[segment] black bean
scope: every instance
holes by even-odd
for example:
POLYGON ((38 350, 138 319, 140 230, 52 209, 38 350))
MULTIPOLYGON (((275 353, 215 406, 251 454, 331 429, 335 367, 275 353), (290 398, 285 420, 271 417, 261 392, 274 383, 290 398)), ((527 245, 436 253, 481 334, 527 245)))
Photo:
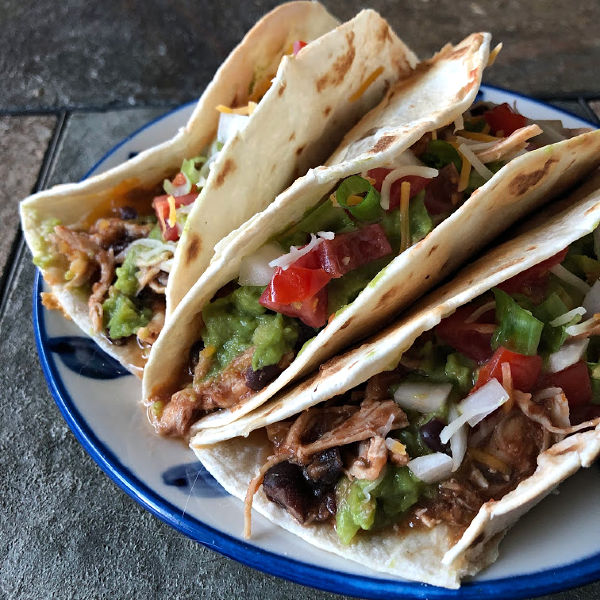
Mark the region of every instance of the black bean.
POLYGON ((304 523, 308 517, 312 496, 310 488, 303 476, 301 467, 289 462, 282 462, 269 469, 265 474, 263 481, 263 489, 267 497, 272 501, 281 506, 299 522, 304 523))
POLYGON ((191 376, 194 376, 194 371, 198 363, 200 351, 204 348, 204 342, 201 340, 197 340, 191 347, 189 352, 188 361, 188 371, 191 376))
MULTIPOLYGON (((304 476, 312 482, 319 484, 319 486, 330 486, 335 484, 339 479, 343 470, 343 465, 340 453, 339 448, 331 448, 318 453, 314 456, 311 463, 304 468, 304 476)), ((317 496, 320 494, 320 490, 315 490, 317 496)))
POLYGON ((433 418, 424 425, 420 427, 420 435, 427 446, 431 449, 437 452, 445 452, 447 449, 447 445, 442 444, 440 437, 440 433, 446 424, 441 420, 437 418, 433 418))
POLYGON ((120 218, 124 220, 132 220, 138 218, 138 213, 136 209, 130 206, 124 206, 118 208, 118 213, 120 218))
POLYGON ((262 389, 277 377, 283 370, 276 364, 274 365, 270 365, 255 371, 250 366, 245 373, 246 384, 252 391, 258 391, 262 389))

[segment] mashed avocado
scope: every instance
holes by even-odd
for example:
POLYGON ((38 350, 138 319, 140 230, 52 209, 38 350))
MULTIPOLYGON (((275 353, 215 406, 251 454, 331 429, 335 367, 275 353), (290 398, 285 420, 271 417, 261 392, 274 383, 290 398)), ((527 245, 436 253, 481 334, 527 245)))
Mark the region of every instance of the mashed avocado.
POLYGON ((53 265, 56 258, 52 251, 51 246, 48 241, 49 235, 53 233, 55 227, 61 224, 60 220, 53 218, 42 222, 39 233, 39 237, 35 240, 33 252, 34 256, 33 261, 35 265, 42 269, 45 269, 53 265))
POLYGON ((350 481, 347 477, 343 477, 336 486, 336 500, 337 504, 336 523, 336 531, 342 543, 349 544, 360 529, 365 530, 378 529, 396 521, 424 495, 429 496, 432 492, 432 488, 414 476, 407 467, 399 467, 391 465, 387 465, 383 474, 376 481, 358 480, 350 481))
POLYGON ((278 363, 285 354, 293 349, 298 337, 298 324, 292 319, 283 315, 272 313, 258 303, 263 287, 242 286, 227 296, 213 301, 202 312, 204 327, 202 337, 205 347, 212 346, 216 349, 213 365, 206 377, 213 377, 234 359, 250 347, 255 347, 252 359, 252 368, 255 370, 278 363))
POLYGON ((139 328, 147 325, 152 317, 152 311, 148 308, 141 308, 137 306, 133 300, 113 287, 110 291, 109 296, 102 305, 104 316, 104 324, 111 338, 116 339, 127 337, 136 333, 139 328))

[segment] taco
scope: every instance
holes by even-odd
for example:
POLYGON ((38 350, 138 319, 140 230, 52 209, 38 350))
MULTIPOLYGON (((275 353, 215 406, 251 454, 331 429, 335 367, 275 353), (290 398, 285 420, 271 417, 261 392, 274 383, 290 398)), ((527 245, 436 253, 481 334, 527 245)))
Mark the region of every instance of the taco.
POLYGON ((510 525, 580 467, 588 467, 600 452, 600 173, 592 181, 519 236, 491 251, 425 300, 406 317, 365 344, 327 362, 315 376, 228 426, 204 430, 192 439, 191 446, 204 465, 229 492, 246 502, 248 535, 251 504, 263 515, 315 545, 379 571, 447 587, 458 587, 462 577, 472 575, 497 558, 498 545, 510 525), (240 437, 211 446, 205 444, 236 436, 240 437))
POLYGON ((514 221, 569 186, 600 162, 600 132, 592 132, 535 149, 535 137, 543 130, 505 105, 473 104, 489 54, 490 34, 476 33, 456 46, 449 46, 417 67, 414 75, 391 88, 379 106, 366 115, 348 135, 325 166, 307 172, 266 209, 220 243, 209 268, 185 298, 153 348, 143 380, 143 398, 158 433, 184 436, 229 423, 253 410, 293 380, 309 372, 350 342, 372 333, 514 221))
POLYGON ((168 314, 207 266, 217 242, 260 210, 309 167, 322 164, 351 126, 381 99, 389 83, 410 73, 417 58, 392 32, 386 22, 373 11, 364 11, 352 20, 336 28, 337 22, 318 2, 293 2, 276 8, 255 25, 221 67, 199 101, 187 125, 174 138, 105 173, 76 184, 59 186, 26 199, 20 206, 26 241, 52 290, 51 305, 59 304, 86 333, 90 332, 101 347, 132 370, 140 369, 168 314))

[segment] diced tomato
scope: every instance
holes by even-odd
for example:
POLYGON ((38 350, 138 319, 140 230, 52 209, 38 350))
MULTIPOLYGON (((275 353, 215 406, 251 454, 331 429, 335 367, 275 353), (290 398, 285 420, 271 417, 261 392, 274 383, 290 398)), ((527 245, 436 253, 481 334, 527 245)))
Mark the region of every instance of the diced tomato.
POLYGON ((492 357, 480 370, 474 389, 477 389, 495 377, 501 384, 503 379, 502 370, 502 364, 507 362, 510 366, 513 387, 521 391, 528 392, 533 389, 539 377, 543 362, 541 357, 537 355, 532 356, 528 356, 513 352, 503 347, 499 347, 492 357))
MULTIPOLYGON (((428 186, 431 180, 423 177, 410 175, 401 178, 395 181, 390 188, 390 205, 389 210, 397 208, 400 204, 401 185, 405 180, 411 184, 409 197, 411 199, 428 186)), ((368 171, 367 176, 375 180, 374 186, 377 191, 381 192, 382 183, 385 178, 393 169, 384 168, 376 168, 368 171)))
POLYGON ((325 240, 312 252, 318 257, 321 268, 334 278, 338 278, 351 271, 363 265, 392 253, 392 248, 381 225, 373 224, 348 233, 336 235, 333 240, 325 240))
POLYGON ((513 111, 507 103, 503 103, 484 113, 484 117, 490 128, 493 134, 502 130, 504 136, 508 136, 518 129, 527 125, 527 118, 513 111))
POLYGON ((453 213, 456 205, 452 202, 453 194, 457 194, 460 176, 453 162, 439 170, 438 176, 432 179, 430 184, 426 188, 424 203, 429 213, 433 215, 453 213))
POLYGON ((494 311, 489 311, 483 315, 474 323, 464 322, 477 308, 468 305, 460 308, 453 314, 440 322, 434 330, 442 341, 468 357, 480 363, 484 362, 492 356, 491 339, 492 333, 483 333, 477 329, 483 324, 495 324, 494 311))
MULTIPOLYGON (((169 195, 162 195, 154 198, 153 202, 153 206, 157 216, 162 236, 165 241, 178 241, 180 233, 176 224, 172 228, 169 223, 170 206, 168 200, 169 195)), ((175 197, 175 208, 193 203, 196 199, 199 193, 192 193, 181 196, 175 197)), ((177 178, 176 176, 174 183, 177 178)))
POLYGON ((293 43, 293 53, 295 57, 301 49, 307 45, 307 43, 303 41, 299 40, 298 40, 293 43))
POLYGON ((328 314, 327 313, 328 297, 326 288, 323 288, 314 295, 299 302, 295 302, 287 304, 274 301, 268 293, 270 286, 268 286, 258 301, 264 306, 276 312, 292 317, 297 317, 310 327, 317 328, 322 327, 327 321, 328 314))
POLYGON ((587 366, 584 361, 580 361, 556 373, 548 373, 543 376, 539 387, 558 387, 562 389, 569 403, 570 408, 584 405, 590 403, 592 399, 592 391, 590 378, 587 366))
POLYGON ((563 262, 569 249, 567 248, 550 258, 545 260, 504 282, 497 287, 509 294, 518 293, 530 293, 533 288, 544 288, 550 268, 563 262))
POLYGON ((259 302, 266 307, 271 308, 264 301, 285 305, 292 303, 301 302, 313 296, 326 285, 331 280, 331 276, 322 269, 316 269, 299 267, 294 264, 284 270, 280 266, 276 269, 271 281, 261 296, 259 302))

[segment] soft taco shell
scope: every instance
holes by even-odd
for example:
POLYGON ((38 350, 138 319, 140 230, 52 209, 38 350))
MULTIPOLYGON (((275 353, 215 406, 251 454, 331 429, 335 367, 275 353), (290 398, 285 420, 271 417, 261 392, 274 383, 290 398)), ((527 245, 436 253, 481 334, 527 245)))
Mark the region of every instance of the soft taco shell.
MULTIPOLYGON (((198 155, 211 143, 216 134, 219 118, 216 105, 246 105, 252 89, 265 84, 278 71, 273 83, 249 119, 245 130, 228 141, 215 162, 207 183, 195 203, 178 246, 167 288, 167 314, 206 268, 217 242, 266 205, 299 174, 311 166, 321 164, 351 126, 370 108, 380 100, 390 82, 408 74, 417 58, 391 31, 386 22, 373 11, 364 11, 351 21, 334 30, 338 22, 317 2, 292 2, 276 8, 255 25, 222 65, 200 99, 188 123, 170 140, 141 153, 124 164, 79 183, 60 185, 32 196, 21 203, 20 212, 26 240, 34 255, 40 250, 42 222, 55 217, 65 226, 88 226, 111 209, 114 198, 126 205, 127 199, 145 194, 151 198, 157 185, 180 168, 183 159, 198 155), (381 66, 381 74, 358 99, 351 100, 364 78, 381 66), (295 40, 313 40, 294 58, 285 55, 295 40)), ((61 285, 53 285, 52 290, 56 300, 84 332, 90 333, 101 347, 135 372, 143 362, 137 350, 112 344, 101 334, 92 334, 86 298, 61 285)))
MULTIPOLYGON (((530 230, 497 248, 460 273, 458 277, 423 301, 411 314, 367 343, 324 364, 320 372, 290 391, 226 427, 204 430, 193 439, 191 445, 197 456, 227 491, 241 499, 245 497, 248 485, 269 453, 270 445, 262 429, 265 425, 286 419, 308 408, 353 388, 379 372, 395 366, 402 355, 422 333, 432 328, 457 309, 500 283, 555 254, 564 247, 595 229, 600 222, 600 174, 567 200, 552 209, 554 216, 542 215, 534 221, 530 230), (242 436, 212 446, 204 445, 225 437, 242 436)), ((263 515, 314 545, 375 569, 406 578, 448 587, 458 587, 462 578, 476 573, 497 559, 499 542, 515 521, 581 467, 589 467, 600 453, 600 426, 568 437, 539 455, 536 471, 500 500, 485 503, 458 541, 444 524, 430 530, 404 529, 399 540, 398 532, 378 533, 362 537, 349 546, 341 545, 332 526, 301 526, 284 510, 268 500, 261 489, 255 497, 253 506, 263 515)))

